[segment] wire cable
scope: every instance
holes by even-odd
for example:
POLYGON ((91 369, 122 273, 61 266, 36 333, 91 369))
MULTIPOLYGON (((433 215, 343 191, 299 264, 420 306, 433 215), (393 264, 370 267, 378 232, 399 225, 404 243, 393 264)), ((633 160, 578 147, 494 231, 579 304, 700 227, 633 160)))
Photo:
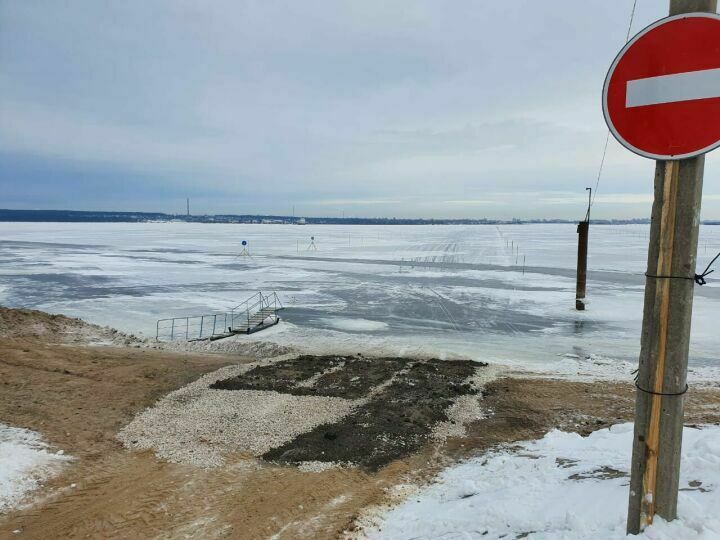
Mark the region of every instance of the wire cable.
MULTIPOLYGON (((606 157, 610 135, 610 130, 608 129, 601 160, 590 206, 590 209, 594 204, 606 157)), ((626 40, 626 44, 629 40, 637 4, 637 0, 634 0, 630 16, 630 18, 626 35, 626 40)))

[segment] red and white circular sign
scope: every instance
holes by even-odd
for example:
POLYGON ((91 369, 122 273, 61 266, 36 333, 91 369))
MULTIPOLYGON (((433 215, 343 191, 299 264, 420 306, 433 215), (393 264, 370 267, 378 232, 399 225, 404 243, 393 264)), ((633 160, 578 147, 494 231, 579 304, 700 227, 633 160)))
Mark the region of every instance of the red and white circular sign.
POLYGON ((603 90, 603 110, 608 127, 619 142, 632 151, 646 157, 661 160, 675 160, 700 155, 720 146, 720 15, 707 13, 691 13, 666 18, 652 24, 633 37, 619 53, 608 71, 603 90))

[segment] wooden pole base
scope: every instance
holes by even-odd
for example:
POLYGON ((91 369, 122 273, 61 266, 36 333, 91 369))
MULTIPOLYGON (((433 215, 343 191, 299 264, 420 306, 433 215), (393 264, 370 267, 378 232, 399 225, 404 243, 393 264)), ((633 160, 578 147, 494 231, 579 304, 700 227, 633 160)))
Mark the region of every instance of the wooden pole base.
POLYGON ((658 515, 669 521, 676 518, 684 407, 684 391, 686 383, 694 283, 692 279, 679 279, 675 277, 692 277, 695 271, 704 162, 704 156, 678 161, 657 162, 655 178, 655 197, 652 213, 639 367, 637 381, 635 421, 627 533, 638 534, 658 515))

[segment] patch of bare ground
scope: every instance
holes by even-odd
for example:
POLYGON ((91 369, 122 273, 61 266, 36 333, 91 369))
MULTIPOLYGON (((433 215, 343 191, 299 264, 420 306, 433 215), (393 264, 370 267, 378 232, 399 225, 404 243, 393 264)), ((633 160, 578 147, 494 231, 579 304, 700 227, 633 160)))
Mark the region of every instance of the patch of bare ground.
POLYGON ((39 340, 49 343, 79 345, 98 344, 131 347, 147 346, 150 342, 130 334, 126 334, 111 328, 88 323, 78 318, 74 318, 58 314, 52 314, 36 310, 7 308, 0 305, 0 338, 14 340, 39 340))
POLYGON ((114 435, 140 410, 150 405, 163 395, 221 366, 239 362, 242 358, 230 358, 213 355, 195 355, 126 348, 69 346, 40 340, 0 339, 0 421, 16 426, 39 431, 52 444, 79 457, 91 457, 119 447, 114 435))
POLYGON ((47 338, 51 341, 55 341, 66 332, 73 330, 79 332, 88 327, 93 326, 76 319, 60 315, 55 315, 35 310, 25 309, 13 309, 0 306, 0 337, 7 338, 47 338))
MULTIPOLYGON (((465 437, 448 440, 446 451, 448 456, 463 457, 479 453, 499 444, 538 438, 554 428, 579 433, 584 436, 594 431, 614 424, 633 420, 635 395, 635 388, 632 383, 612 382, 573 382, 562 380, 513 377, 497 379, 488 383, 483 391, 483 405, 488 411, 488 417, 467 426, 465 437)), ((710 423, 720 423, 720 388, 691 388, 686 397, 685 424, 710 423)))
MULTIPOLYGON (((634 389, 629 383, 585 383, 525 378, 503 378, 487 383, 482 395, 475 395, 492 414, 469 425, 464 436, 449 436, 441 446, 430 441, 416 453, 391 462, 377 470, 340 467, 311 472, 292 466, 280 466, 239 454, 229 456, 224 466, 208 469, 161 461, 150 452, 132 452, 121 448, 115 434, 138 413, 164 395, 224 365, 245 361, 237 357, 172 353, 141 349, 69 346, 62 344, 49 333, 0 340, 0 422, 37 430, 53 444, 78 458, 43 489, 35 504, 0 517, 0 538, 249 538, 312 539, 337 538, 353 528, 356 517, 369 507, 388 503, 396 485, 428 481, 446 464, 481 452, 497 445, 541 436, 554 426, 586 433, 632 417, 634 389)), ((687 416, 689 423, 720 422, 720 392, 716 389, 691 390, 688 395, 687 416)))

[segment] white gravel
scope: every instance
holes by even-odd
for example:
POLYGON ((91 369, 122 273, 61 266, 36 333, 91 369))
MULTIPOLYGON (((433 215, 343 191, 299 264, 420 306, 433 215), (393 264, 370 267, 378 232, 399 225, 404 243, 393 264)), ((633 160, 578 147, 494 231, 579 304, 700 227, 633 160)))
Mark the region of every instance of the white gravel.
POLYGON ((182 341, 159 342, 149 339, 147 346, 152 348, 175 351, 205 353, 230 354, 261 359, 275 357, 282 355, 288 355, 298 352, 290 347, 276 344, 268 341, 260 341, 253 339, 247 339, 251 336, 243 335, 238 335, 212 341, 207 340, 186 342, 182 341))
MULTIPOLYGON (((479 393, 475 395, 462 395, 455 399, 453 403, 446 411, 447 421, 437 423, 432 429, 432 438, 438 442, 442 442, 449 437, 464 437, 467 432, 466 428, 468 424, 486 417, 488 411, 482 407, 482 397, 479 393)), ((476 374, 465 381, 472 383, 476 389, 481 389, 490 381, 497 377, 497 369, 488 366, 476 370, 476 374)))
POLYGON ((335 397, 297 396, 270 391, 238 390, 231 391, 209 389, 209 385, 218 380, 239 375, 258 364, 252 364, 222 368, 170 394, 139 415, 118 434, 118 438, 126 447, 136 449, 152 449, 160 457, 169 461, 205 467, 213 467, 223 465, 225 455, 233 451, 258 456, 322 424, 336 421, 350 413, 357 403, 353 401, 335 397))
POLYGON ((333 469, 354 467, 353 463, 333 462, 309 461, 302 461, 297 466, 298 470, 303 472, 318 473, 333 469))

